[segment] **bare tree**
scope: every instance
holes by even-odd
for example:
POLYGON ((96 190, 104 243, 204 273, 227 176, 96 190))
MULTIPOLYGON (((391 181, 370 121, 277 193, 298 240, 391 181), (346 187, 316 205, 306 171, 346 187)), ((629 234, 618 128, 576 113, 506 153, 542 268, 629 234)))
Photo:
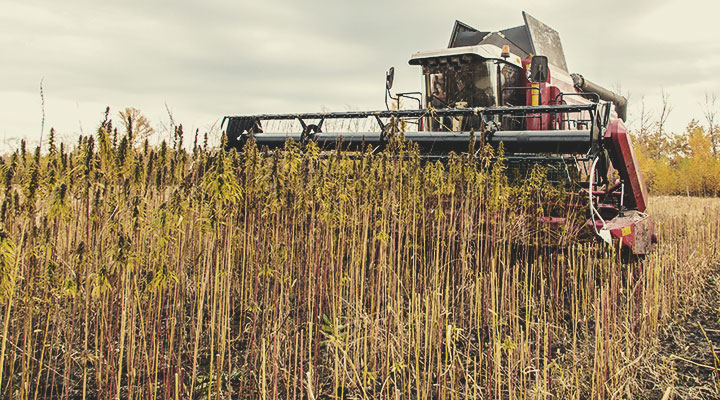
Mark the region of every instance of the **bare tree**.
POLYGON ((129 139, 131 143, 140 143, 151 136, 154 131, 145 115, 142 114, 141 111, 133 107, 129 107, 119 112, 120 117, 122 121, 129 139))
POLYGON ((43 140, 44 129, 45 121, 45 103, 43 86, 43 82, 44 78, 41 78, 40 85, 40 91, 41 105, 42 115, 41 128, 39 146, 39 147, 41 151, 43 140))
POLYGON ((708 133, 710 137, 712 147, 713 155, 717 157, 717 153, 718 149, 717 142, 715 126, 714 122, 717 110, 717 104, 718 98, 716 93, 705 93, 705 101, 703 107, 703 112, 706 120, 708 124, 708 133))
POLYGON ((662 107, 661 112, 659 118, 657 122, 658 128, 658 133, 662 136, 664 132, 663 131, 664 127, 671 112, 673 108, 669 101, 669 95, 663 90, 661 91, 662 107))
POLYGON ((639 125, 639 131, 640 137, 645 138, 650 131, 653 123, 652 120, 652 113, 646 108, 644 96, 641 99, 641 107, 639 125))

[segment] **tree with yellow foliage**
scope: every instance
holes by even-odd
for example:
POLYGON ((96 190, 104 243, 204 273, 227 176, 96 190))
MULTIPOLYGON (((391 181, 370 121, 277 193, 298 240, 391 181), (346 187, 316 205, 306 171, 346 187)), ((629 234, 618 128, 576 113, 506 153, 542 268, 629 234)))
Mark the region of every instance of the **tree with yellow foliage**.
POLYGON ((155 132, 154 131, 145 115, 143 115, 141 111, 133 107, 128 107, 118 113, 123 123, 128 139, 134 144, 141 143, 151 135, 155 132))
POLYGON ((717 196, 720 192, 720 161, 714 153, 711 135, 706 132, 705 128, 692 120, 683 134, 670 134, 656 130, 650 131, 636 137, 636 155, 647 184, 650 191, 656 194, 678 194, 704 196, 717 196))

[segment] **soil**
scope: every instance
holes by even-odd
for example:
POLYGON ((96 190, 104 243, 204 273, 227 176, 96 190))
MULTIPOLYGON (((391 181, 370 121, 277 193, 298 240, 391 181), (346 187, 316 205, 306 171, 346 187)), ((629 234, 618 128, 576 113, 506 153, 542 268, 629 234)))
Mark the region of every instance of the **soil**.
POLYGON ((720 333, 720 265, 714 274, 708 278, 703 298, 692 312, 684 316, 680 316, 665 328, 658 344, 657 352, 652 356, 650 362, 641 367, 638 379, 641 383, 639 398, 660 399, 720 399, 720 377, 718 373, 720 366, 720 333))

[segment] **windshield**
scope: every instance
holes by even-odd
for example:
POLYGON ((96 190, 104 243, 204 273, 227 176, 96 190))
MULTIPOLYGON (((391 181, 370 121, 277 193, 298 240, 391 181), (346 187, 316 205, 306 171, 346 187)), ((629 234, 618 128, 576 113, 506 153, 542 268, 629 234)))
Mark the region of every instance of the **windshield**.
MULTIPOLYGON (((481 107, 498 106, 498 64, 494 61, 481 61, 462 65, 445 65, 425 66, 424 71, 426 84, 427 104, 435 108, 481 107)), ((503 62, 500 66, 500 83, 502 88, 524 87, 522 71, 519 67, 503 62)), ((514 106, 523 105, 525 101, 525 91, 521 89, 502 90, 502 105, 510 105, 514 106)))
POLYGON ((426 67, 427 103, 435 108, 484 107, 492 106, 497 104, 497 67, 491 60, 458 66, 439 66, 434 68, 426 67))

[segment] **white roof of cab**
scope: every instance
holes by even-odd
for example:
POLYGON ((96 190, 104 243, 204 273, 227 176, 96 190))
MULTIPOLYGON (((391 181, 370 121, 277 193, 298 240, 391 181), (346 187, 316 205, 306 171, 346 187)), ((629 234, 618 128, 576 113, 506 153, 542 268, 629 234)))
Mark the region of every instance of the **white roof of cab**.
POLYGON ((491 59, 503 61, 513 64, 519 67, 522 67, 521 57, 511 53, 507 60, 501 57, 502 50, 496 46, 489 44, 480 44, 480 45, 439 49, 433 50, 420 51, 413 54, 409 60, 409 64, 414 65, 418 65, 423 64, 422 60, 441 57, 446 57, 468 55, 485 59, 491 59))

